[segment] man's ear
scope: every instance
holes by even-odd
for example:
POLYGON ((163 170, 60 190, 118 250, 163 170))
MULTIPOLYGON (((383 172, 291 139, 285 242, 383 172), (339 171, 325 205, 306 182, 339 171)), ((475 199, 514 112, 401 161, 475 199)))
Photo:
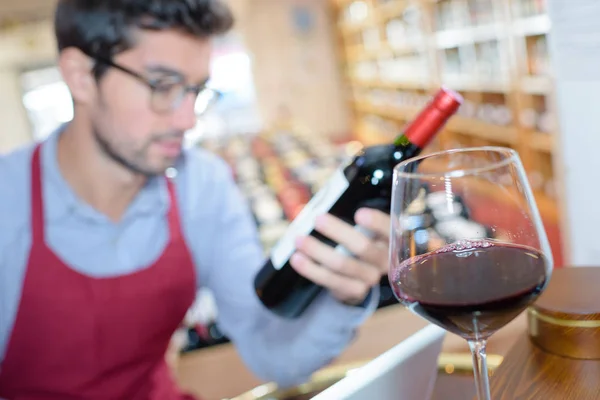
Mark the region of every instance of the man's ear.
POLYGON ((68 87, 76 104, 88 104, 94 101, 97 94, 97 83, 92 71, 93 65, 93 61, 79 49, 71 47, 62 50, 59 55, 58 66, 61 72, 63 79, 68 87))

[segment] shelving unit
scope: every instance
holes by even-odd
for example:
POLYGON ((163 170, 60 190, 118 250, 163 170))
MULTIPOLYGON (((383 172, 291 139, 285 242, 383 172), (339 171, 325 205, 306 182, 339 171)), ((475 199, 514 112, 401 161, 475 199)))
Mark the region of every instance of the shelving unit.
POLYGON ((256 222, 262 244, 266 254, 283 234, 290 223, 308 202, 327 181, 329 177, 344 159, 358 150, 362 146, 358 142, 334 143, 325 138, 316 136, 298 127, 286 126, 255 134, 240 134, 225 138, 206 139, 202 143, 202 147, 220 156, 228 162, 234 174, 235 180, 249 206, 256 222))
POLYGON ((389 141, 442 84, 460 92, 466 100, 459 113, 447 125, 444 131, 426 151, 481 145, 499 145, 514 148, 520 153, 545 222, 557 224, 556 185, 552 165, 556 127, 553 106, 553 90, 546 37, 552 26, 543 0, 331 0, 340 44, 340 54, 348 88, 348 100, 354 116, 353 124, 357 139, 367 145, 389 141))

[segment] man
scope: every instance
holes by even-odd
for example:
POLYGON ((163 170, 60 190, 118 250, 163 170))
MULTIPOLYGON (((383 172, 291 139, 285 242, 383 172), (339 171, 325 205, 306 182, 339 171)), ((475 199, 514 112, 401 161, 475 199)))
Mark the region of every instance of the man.
POLYGON ((33 400, 102 399, 151 399, 170 400, 187 398, 176 389, 164 360, 169 339, 193 301, 200 284, 215 293, 222 330, 230 337, 248 366, 260 377, 287 386, 301 381, 337 356, 352 339, 355 329, 373 312, 377 299, 377 282, 386 269, 388 219, 383 213, 361 210, 356 221, 380 235, 378 240, 369 239, 339 220, 326 215, 319 219, 318 229, 358 255, 351 259, 312 239, 299 237, 294 266, 301 274, 328 289, 298 320, 282 320, 261 306, 252 290, 252 279, 264 260, 253 222, 224 162, 207 152, 197 150, 182 152, 183 135, 197 123, 193 103, 208 79, 211 38, 230 29, 233 19, 225 6, 215 0, 60 0, 56 13, 56 33, 59 49, 58 64, 74 100, 74 119, 39 146, 20 149, 0 159, 0 388, 0 398, 33 400), (164 172, 174 166, 178 175, 170 181, 164 172))

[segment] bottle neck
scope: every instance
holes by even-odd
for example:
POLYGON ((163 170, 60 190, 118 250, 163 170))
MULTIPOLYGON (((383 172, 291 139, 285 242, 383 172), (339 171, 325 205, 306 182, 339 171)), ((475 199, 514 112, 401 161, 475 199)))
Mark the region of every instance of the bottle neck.
POLYGON ((399 135, 394 139, 393 144, 395 147, 400 148, 404 148, 407 146, 412 144, 412 143, 406 134, 403 131, 403 133, 399 135))
POLYGON ((401 135, 397 136, 394 141, 394 146, 405 146, 411 144, 421 149, 427 146, 435 137, 443 127, 447 121, 452 115, 452 113, 442 111, 432 105, 429 105, 408 124, 401 135))

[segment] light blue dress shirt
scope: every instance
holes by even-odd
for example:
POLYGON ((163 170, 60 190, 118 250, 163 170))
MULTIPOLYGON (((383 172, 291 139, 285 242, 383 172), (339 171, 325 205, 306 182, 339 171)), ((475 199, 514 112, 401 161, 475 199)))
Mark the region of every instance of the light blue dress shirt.
MULTIPOLYGON (((375 310, 378 291, 372 292, 367 307, 352 307, 344 305, 325 292, 299 320, 285 320, 273 315, 260 304, 253 290, 253 277, 265 261, 255 225, 246 203, 238 190, 224 161, 201 148, 185 151, 175 179, 183 231, 197 268, 198 283, 214 293, 218 310, 218 322, 223 331, 234 342, 244 361, 259 378, 273 380, 284 386, 296 384, 307 379, 311 373, 334 359, 352 340, 356 328, 375 310)), ((57 141, 61 130, 48 137, 42 148, 41 158, 47 241, 50 248, 74 269, 89 276, 104 277, 128 274, 150 264, 162 253, 168 238, 166 215, 169 205, 167 190, 163 177, 151 180, 135 199, 120 222, 116 224, 78 198, 61 175, 57 161, 57 141)), ((27 146, 0 158, 0 371, 18 308, 31 241, 30 218, 30 162, 33 146, 27 146)))

